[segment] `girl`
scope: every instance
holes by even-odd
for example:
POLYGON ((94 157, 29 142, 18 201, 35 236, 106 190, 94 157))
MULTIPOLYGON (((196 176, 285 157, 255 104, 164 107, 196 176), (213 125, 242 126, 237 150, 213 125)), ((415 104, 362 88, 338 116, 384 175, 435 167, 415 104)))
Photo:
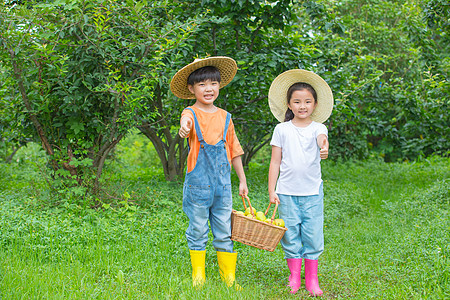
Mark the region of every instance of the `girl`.
POLYGON ((323 292, 319 287, 317 275, 318 259, 324 248, 323 235, 323 191, 320 164, 320 160, 328 158, 328 149, 327 128, 322 124, 330 116, 333 106, 333 97, 330 87, 320 76, 308 71, 296 69, 287 71, 279 75, 273 82, 269 91, 269 103, 272 113, 281 123, 276 126, 271 140, 272 154, 268 179, 268 190, 271 203, 280 203, 279 208, 280 217, 284 219, 287 230, 281 241, 288 267, 290 271, 289 284, 292 293, 296 293, 301 285, 301 275, 302 258, 305 262, 305 287, 312 296, 321 296, 323 292))

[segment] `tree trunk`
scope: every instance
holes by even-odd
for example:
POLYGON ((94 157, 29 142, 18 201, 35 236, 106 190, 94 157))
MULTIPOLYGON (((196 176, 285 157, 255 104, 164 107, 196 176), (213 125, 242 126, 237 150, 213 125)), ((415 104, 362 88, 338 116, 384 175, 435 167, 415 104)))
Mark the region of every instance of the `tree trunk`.
POLYGON ((250 164, 249 163, 253 157, 257 152, 271 140, 271 137, 269 137, 261 143, 256 146, 255 146, 250 149, 246 148, 245 150, 246 150, 242 158, 243 166, 246 167, 250 164))
POLYGON ((23 84, 22 71, 18 65, 15 58, 15 53, 14 49, 8 49, 15 76, 18 84, 19 90, 22 96, 23 103, 28 111, 30 118, 39 136, 43 146, 45 150, 48 155, 53 155, 54 153, 52 147, 49 142, 39 121, 36 115, 32 112, 33 110, 30 102, 24 85, 23 84))
POLYGON ((174 137, 170 136, 170 132, 167 128, 158 133, 156 129, 152 128, 150 123, 146 122, 141 126, 137 127, 144 135, 148 137, 154 146, 159 157, 164 171, 165 179, 168 181, 174 181, 182 177, 188 152, 188 148, 184 144, 184 139, 181 139, 178 134, 174 137), (162 140, 161 135, 165 137, 166 143, 162 140))
POLYGON ((119 137, 111 142, 108 142, 103 145, 102 149, 98 152, 94 161, 93 162, 93 167, 96 171, 96 176, 94 181, 93 190, 93 194, 97 194, 99 190, 99 182, 106 159, 111 150, 115 148, 115 146, 119 143, 123 136, 124 135, 120 135, 119 137))
POLYGON ((13 146, 13 151, 10 155, 6 157, 5 161, 6 163, 10 163, 12 161, 13 157, 21 147, 21 146, 16 147, 18 148, 14 147, 13 146))

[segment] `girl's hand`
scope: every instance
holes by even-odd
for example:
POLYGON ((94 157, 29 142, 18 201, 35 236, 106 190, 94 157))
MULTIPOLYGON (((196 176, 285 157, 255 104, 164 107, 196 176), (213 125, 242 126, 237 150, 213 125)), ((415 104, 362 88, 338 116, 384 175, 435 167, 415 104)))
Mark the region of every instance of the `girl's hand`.
POLYGON ((278 203, 279 205, 280 201, 277 194, 275 192, 271 192, 270 191, 269 196, 270 203, 274 204, 278 203))
POLYGON ((328 154, 329 144, 327 136, 323 134, 321 134, 317 137, 317 141, 319 148, 320 146, 320 158, 322 159, 326 159, 328 158, 328 154))
POLYGON ((320 150, 320 158, 323 159, 327 159, 328 157, 328 147, 322 147, 320 150))

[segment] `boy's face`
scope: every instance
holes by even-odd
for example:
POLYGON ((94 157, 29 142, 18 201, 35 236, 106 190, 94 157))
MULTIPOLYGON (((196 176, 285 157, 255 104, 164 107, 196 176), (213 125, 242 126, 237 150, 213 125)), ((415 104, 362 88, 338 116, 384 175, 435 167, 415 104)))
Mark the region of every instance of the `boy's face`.
POLYGON ((195 85, 188 85, 188 88, 190 92, 194 94, 197 101, 198 102, 202 104, 207 106, 212 105, 217 98, 219 94, 220 84, 218 81, 212 81, 208 79, 208 80, 203 81, 196 83, 193 84, 195 85))

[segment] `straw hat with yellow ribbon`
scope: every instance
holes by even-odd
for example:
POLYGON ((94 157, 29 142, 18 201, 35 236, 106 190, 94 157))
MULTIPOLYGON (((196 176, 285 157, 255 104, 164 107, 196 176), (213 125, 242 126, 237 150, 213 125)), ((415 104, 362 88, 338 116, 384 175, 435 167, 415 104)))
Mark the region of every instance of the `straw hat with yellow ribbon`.
POLYGON ((269 106, 272 113, 278 121, 283 122, 287 108, 287 91, 294 83, 301 82, 308 83, 313 87, 317 94, 317 105, 311 117, 312 120, 321 123, 325 122, 331 114, 333 107, 333 103, 334 103, 332 91, 328 84, 318 75, 312 72, 300 69, 292 69, 278 75, 273 81, 269 90, 269 106))
POLYGON ((170 84, 170 88, 174 95, 182 99, 193 99, 196 97, 189 90, 187 85, 187 81, 190 74, 194 71, 203 67, 210 66, 214 66, 219 70, 221 78, 220 88, 222 88, 231 82, 235 75, 237 71, 237 65, 234 59, 229 57, 221 56, 217 56, 215 57, 210 57, 203 59, 196 59, 191 63, 187 65, 178 71, 172 78, 170 84))

